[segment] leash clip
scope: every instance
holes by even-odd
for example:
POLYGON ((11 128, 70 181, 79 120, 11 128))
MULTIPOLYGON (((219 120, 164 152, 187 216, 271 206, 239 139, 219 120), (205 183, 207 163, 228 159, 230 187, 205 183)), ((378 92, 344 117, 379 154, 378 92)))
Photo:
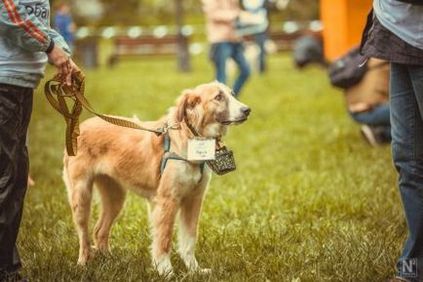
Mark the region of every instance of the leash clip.
POLYGON ((167 134, 169 131, 170 130, 176 130, 180 129, 180 127, 179 123, 176 122, 171 125, 168 125, 166 122, 165 125, 162 127, 157 129, 157 135, 159 136, 163 134, 167 134))

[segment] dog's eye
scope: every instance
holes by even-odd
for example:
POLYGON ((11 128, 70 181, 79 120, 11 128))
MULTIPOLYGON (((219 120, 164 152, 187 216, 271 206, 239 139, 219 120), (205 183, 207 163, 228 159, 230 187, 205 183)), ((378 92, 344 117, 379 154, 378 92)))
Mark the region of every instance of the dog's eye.
POLYGON ((220 93, 216 95, 214 99, 217 101, 222 101, 223 99, 223 93, 222 92, 218 92, 220 93))

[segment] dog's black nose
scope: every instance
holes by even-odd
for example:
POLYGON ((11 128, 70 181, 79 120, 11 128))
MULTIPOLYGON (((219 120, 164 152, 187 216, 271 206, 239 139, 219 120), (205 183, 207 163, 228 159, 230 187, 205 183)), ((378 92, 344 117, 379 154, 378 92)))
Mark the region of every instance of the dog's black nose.
POLYGON ((250 114, 251 110, 249 107, 245 107, 241 108, 242 113, 246 116, 248 116, 250 114))

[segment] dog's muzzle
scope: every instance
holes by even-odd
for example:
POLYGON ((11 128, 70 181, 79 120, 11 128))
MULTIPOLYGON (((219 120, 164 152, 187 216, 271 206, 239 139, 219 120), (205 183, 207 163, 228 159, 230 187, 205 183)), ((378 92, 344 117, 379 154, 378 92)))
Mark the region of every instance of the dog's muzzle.
POLYGON ((235 124, 239 124, 245 122, 248 118, 251 112, 251 109, 248 107, 242 107, 240 110, 241 113, 238 118, 231 120, 220 121, 221 124, 226 125, 235 124))

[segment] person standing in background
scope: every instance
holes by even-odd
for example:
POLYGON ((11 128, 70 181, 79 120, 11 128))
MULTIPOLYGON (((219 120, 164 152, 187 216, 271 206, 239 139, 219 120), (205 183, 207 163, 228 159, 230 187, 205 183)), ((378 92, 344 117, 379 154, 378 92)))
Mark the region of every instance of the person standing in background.
POLYGON ((419 0, 373 0, 373 15, 369 15, 362 42, 362 51, 364 55, 389 61, 391 65, 390 82, 390 110, 392 141, 392 153, 395 166, 399 174, 399 188, 408 228, 408 236, 397 264, 397 276, 391 281, 410 281, 414 282, 423 281, 423 24, 423 2, 419 0))
POLYGON ((239 74, 233 86, 234 95, 238 96, 242 88, 250 75, 250 68, 244 56, 244 48, 241 37, 236 32, 236 22, 241 12, 238 0, 202 0, 204 12, 206 16, 207 26, 207 36, 208 40, 211 45, 210 50, 210 60, 214 63, 216 74, 216 80, 222 83, 226 84, 227 80, 226 67, 226 63, 229 58, 233 58, 239 69, 239 74))
POLYGON ((64 39, 68 45, 71 51, 73 51, 74 47, 74 33, 76 29, 76 27, 72 19, 70 6, 67 3, 63 2, 58 5, 58 7, 54 20, 54 27, 64 39))
POLYGON ((389 104, 389 64, 385 61, 374 58, 370 58, 367 64, 367 70, 360 82, 344 90, 345 98, 348 111, 353 120, 362 125, 361 128, 361 133, 372 146, 376 146, 384 144, 389 144, 391 140, 390 111, 389 104))
POLYGON ((240 15, 238 23, 238 32, 241 36, 250 35, 254 37, 255 42, 259 48, 258 65, 258 69, 259 73, 264 73, 266 70, 266 52, 265 45, 267 38, 267 31, 269 24, 266 5, 266 0, 243 0, 241 1, 244 11, 240 15))
POLYGON ((0 0, 0 161, 0 281, 23 281, 18 273, 21 263, 17 249, 16 242, 23 210, 24 197, 26 192, 28 177, 28 154, 26 144, 26 136, 32 110, 33 92, 43 76, 47 61, 57 67, 59 73, 65 80, 67 85, 71 84, 71 74, 79 70, 70 58, 70 50, 62 37, 50 27, 50 8, 48 0, 21 1, 17 0, 0 0))

